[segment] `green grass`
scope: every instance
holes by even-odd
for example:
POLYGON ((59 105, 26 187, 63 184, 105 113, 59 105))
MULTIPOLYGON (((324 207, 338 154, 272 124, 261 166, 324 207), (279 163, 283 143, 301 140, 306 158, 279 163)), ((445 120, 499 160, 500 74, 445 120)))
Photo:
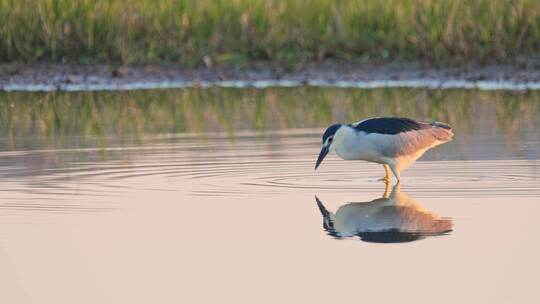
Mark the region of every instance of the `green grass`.
POLYGON ((93 63, 97 62, 118 64, 177 63, 189 66, 203 64, 242 64, 257 60, 265 60, 284 65, 334 58, 364 62, 397 61, 415 60, 428 63, 445 65, 470 63, 514 62, 517 58, 534 56, 540 52, 540 0, 485 0, 465 1, 433 0, 345 0, 341 1, 319 0, 196 0, 125 1, 67 0, 0 0, 0 61, 93 63))

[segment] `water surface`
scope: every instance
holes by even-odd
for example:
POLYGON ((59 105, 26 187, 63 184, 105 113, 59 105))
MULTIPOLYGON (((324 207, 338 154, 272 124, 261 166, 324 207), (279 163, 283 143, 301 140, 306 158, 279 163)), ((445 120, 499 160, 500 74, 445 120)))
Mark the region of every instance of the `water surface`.
POLYGON ((299 87, 295 88, 241 89, 218 88, 115 92, 0 93, 0 284, 5 287, 0 295, 1 303, 252 303, 301 302, 324 303, 340 301, 443 303, 533 303, 539 300, 536 290, 540 268, 539 220, 540 204, 540 92, 403 89, 339 89, 299 87), (313 169, 323 129, 334 121, 349 122, 373 116, 403 116, 444 121, 454 125, 455 141, 428 152, 418 163, 404 172, 400 188, 387 188, 377 180, 385 174, 382 166, 363 162, 345 162, 331 155, 315 173, 313 169))

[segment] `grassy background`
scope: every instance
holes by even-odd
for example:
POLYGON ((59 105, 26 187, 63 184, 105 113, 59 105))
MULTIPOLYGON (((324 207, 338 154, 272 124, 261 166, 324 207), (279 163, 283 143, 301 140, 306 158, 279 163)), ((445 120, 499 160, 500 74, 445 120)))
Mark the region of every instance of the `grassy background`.
POLYGON ((391 89, 359 90, 305 87, 292 89, 282 88, 258 89, 225 89, 221 88, 114 92, 61 92, 43 93, 21 92, 0 92, 0 151, 49 147, 88 147, 129 144, 157 134, 199 133, 198 138, 204 138, 206 132, 222 132, 234 138, 239 131, 252 130, 264 137, 267 131, 303 128, 325 128, 334 122, 352 122, 362 117, 385 116, 403 116, 426 120, 440 120, 454 125, 457 141, 480 132, 485 132, 480 137, 496 137, 503 133, 509 142, 505 145, 508 149, 519 148, 515 141, 525 141, 526 131, 540 127, 540 91, 519 92, 463 90, 391 89))
POLYGON ((442 65, 471 63, 514 62, 519 58, 529 58, 540 52, 540 0, 486 0, 464 1, 429 0, 345 0, 341 1, 319 0, 196 0, 163 0, 157 1, 135 0, 118 1, 74 0, 0 0, 0 61, 102 63, 125 64, 172 62, 187 65, 245 64, 255 60, 266 60, 285 65, 335 58, 364 62, 417 60, 423 62, 442 65))

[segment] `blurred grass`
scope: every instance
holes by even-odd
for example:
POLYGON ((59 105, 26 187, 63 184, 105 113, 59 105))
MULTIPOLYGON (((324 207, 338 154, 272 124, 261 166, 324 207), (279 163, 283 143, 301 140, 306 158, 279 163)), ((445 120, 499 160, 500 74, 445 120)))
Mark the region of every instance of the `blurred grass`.
POLYGON ((503 134, 509 140, 524 137, 524 130, 540 129, 540 91, 520 92, 461 90, 386 89, 362 90, 350 90, 308 87, 291 89, 199 89, 116 92, 56 92, 52 93, 0 92, 0 150, 14 150, 34 148, 87 147, 133 144, 144 140, 145 136, 185 133, 199 133, 203 139, 208 132, 221 132, 233 139, 239 131, 249 130, 255 131, 263 137, 271 130, 303 128, 324 128, 335 122, 353 122, 363 118, 377 116, 402 116, 425 120, 438 120, 452 124, 457 134, 456 139, 478 136, 478 126, 482 126, 482 132, 489 130, 490 134, 481 134, 481 138, 503 134))
POLYGON ((171 62, 187 65, 243 64, 255 60, 266 60, 286 66, 332 58, 365 62, 415 60, 439 65, 500 62, 512 62, 521 57, 537 56, 540 50, 540 0, 486 0, 464 1, 424 0, 345 0, 341 1, 315 0, 286 1, 282 0, 164 0, 156 1, 134 0, 127 1, 63 0, 0 0, 0 61, 93 63, 98 62, 120 64, 159 63, 171 62))

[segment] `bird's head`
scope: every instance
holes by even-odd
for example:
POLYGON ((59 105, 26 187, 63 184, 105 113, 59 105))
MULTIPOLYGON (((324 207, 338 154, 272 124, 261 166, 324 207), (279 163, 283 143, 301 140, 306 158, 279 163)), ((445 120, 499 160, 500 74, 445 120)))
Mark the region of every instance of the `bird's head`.
POLYGON ((339 129, 343 126, 345 125, 342 124, 334 124, 327 128, 322 137, 322 147, 318 158, 315 167, 315 171, 326 156, 330 151, 335 150, 336 145, 338 141, 335 140, 336 134, 339 129))

